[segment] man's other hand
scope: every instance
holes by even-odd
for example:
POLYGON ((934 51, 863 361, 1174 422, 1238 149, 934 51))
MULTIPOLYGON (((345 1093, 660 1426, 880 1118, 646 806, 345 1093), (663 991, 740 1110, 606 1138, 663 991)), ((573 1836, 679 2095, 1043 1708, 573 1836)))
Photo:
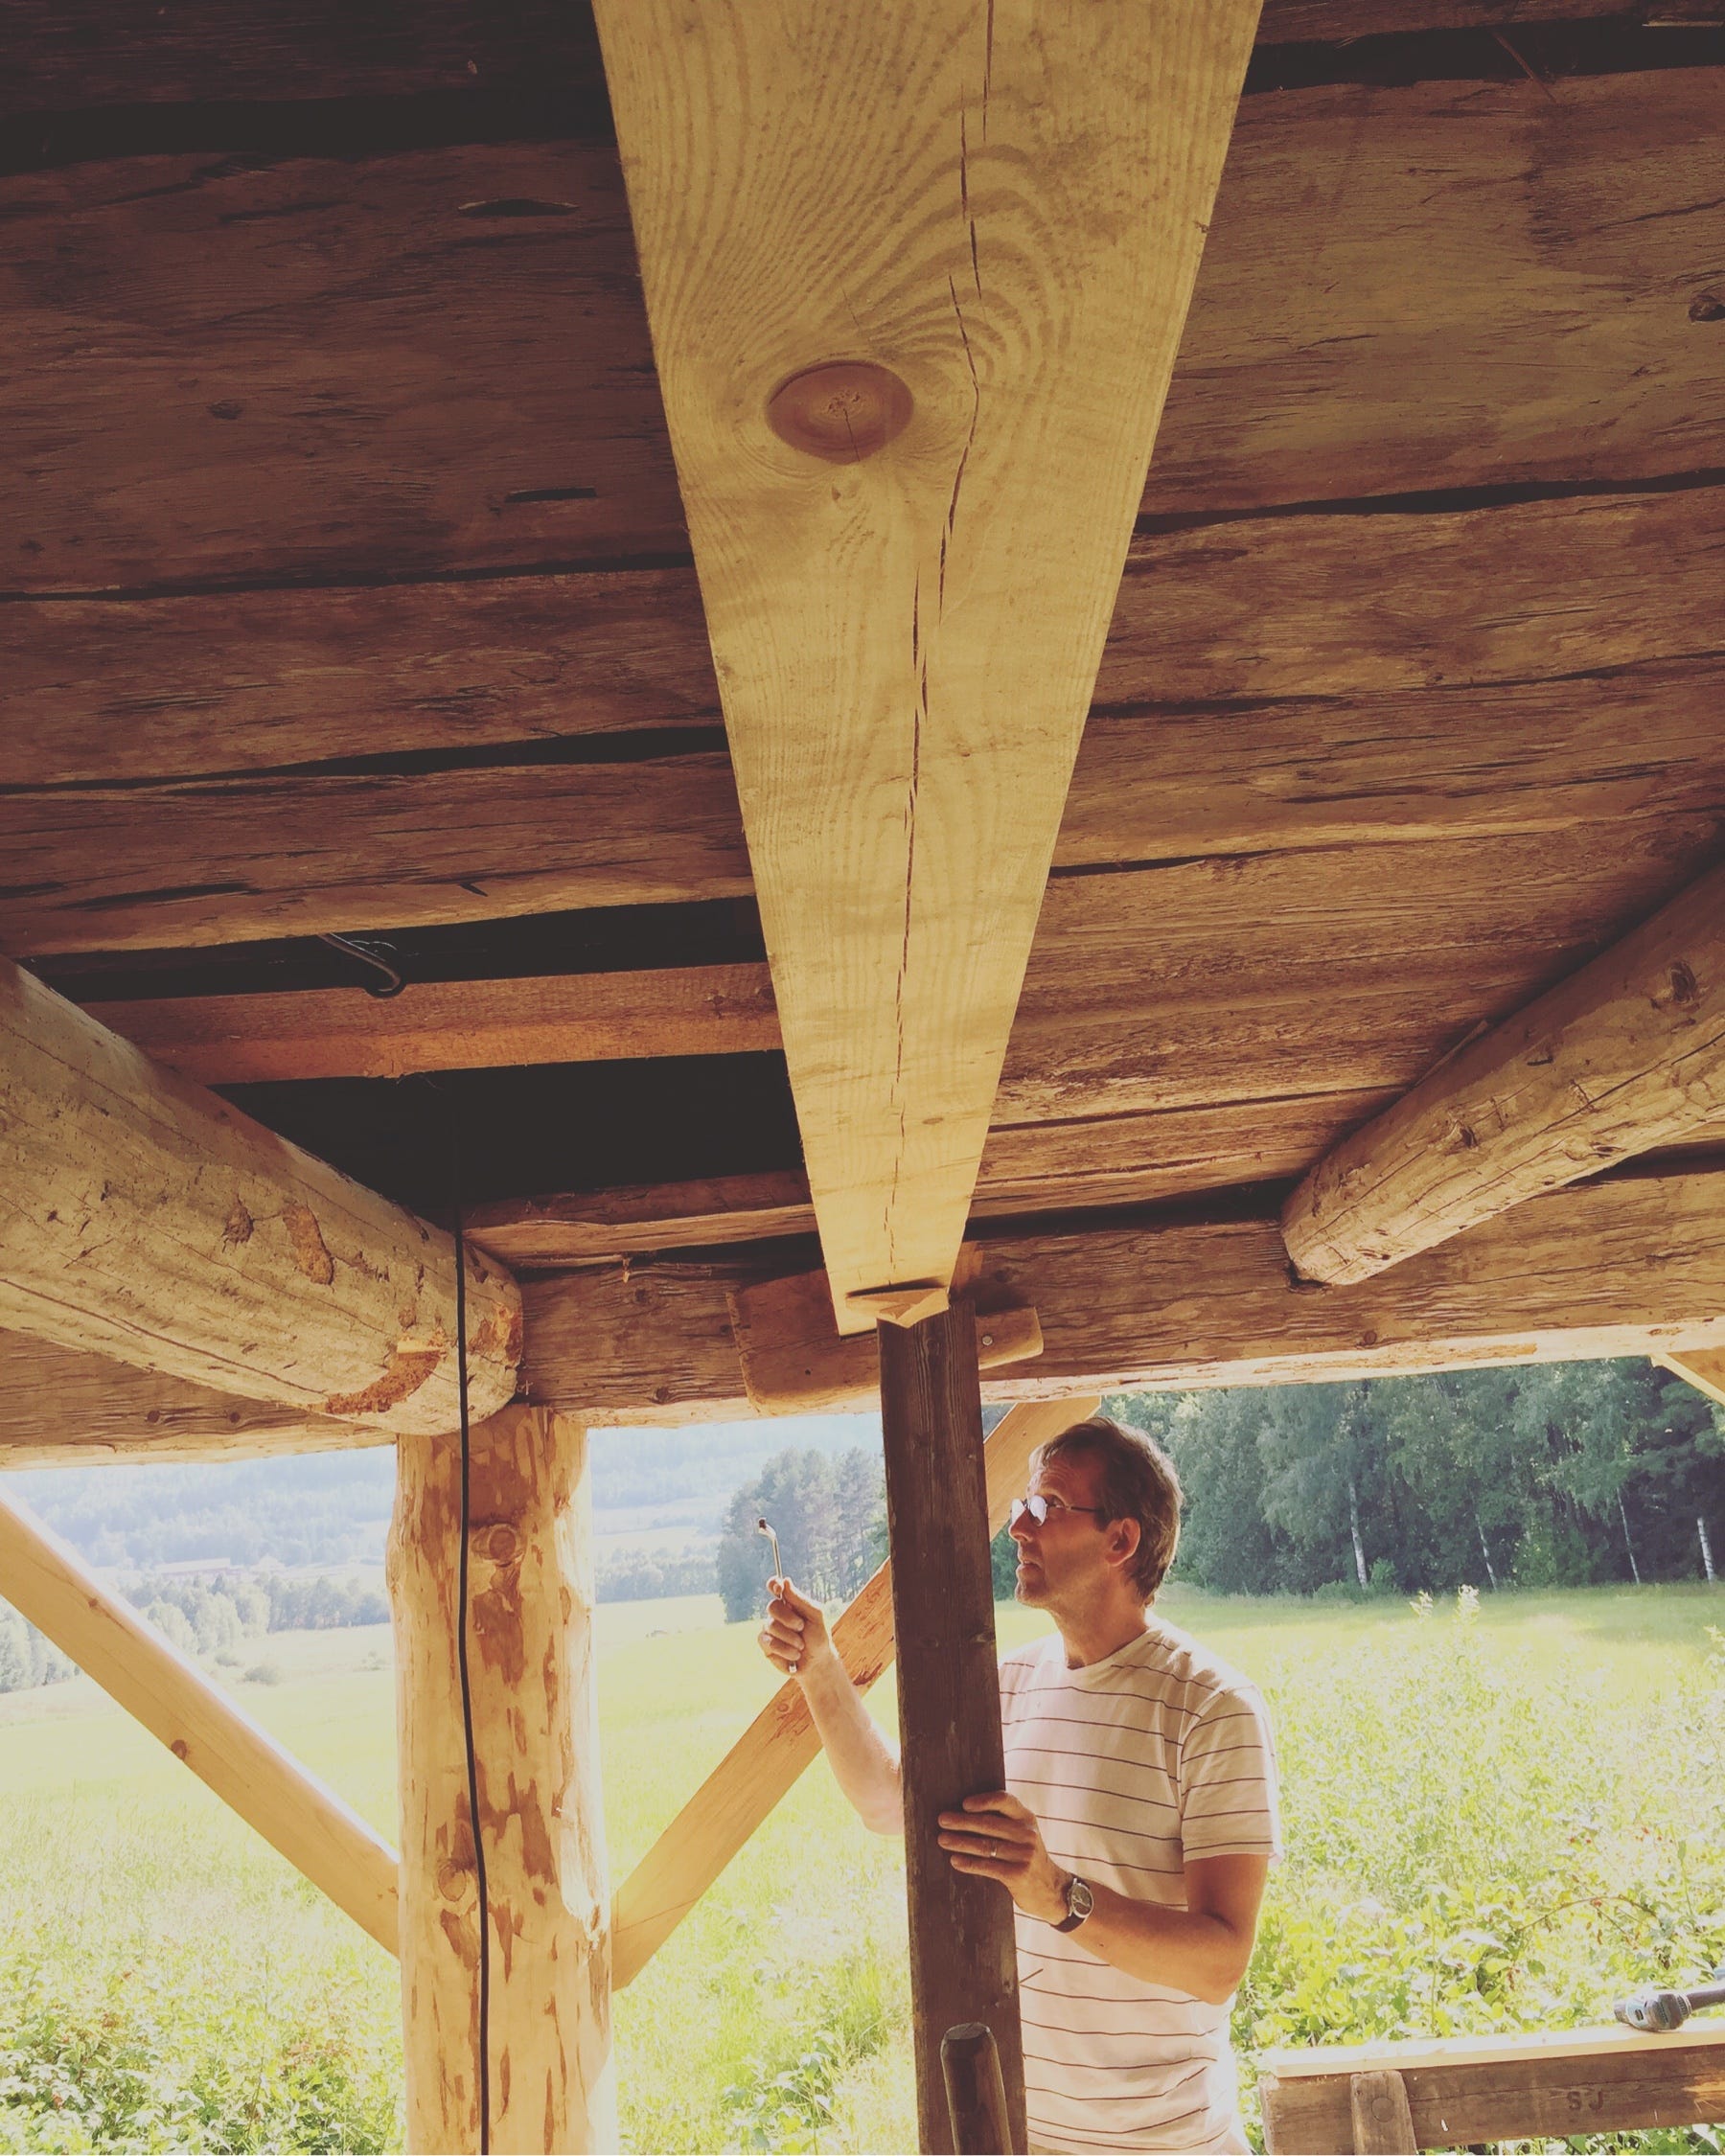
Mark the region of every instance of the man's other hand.
POLYGON ((816 1665, 834 1653, 824 1616, 819 1605, 801 1594, 786 1578, 774 1577, 767 1582, 771 1594, 759 1640, 764 1655, 782 1674, 807 1677, 812 1664, 816 1665))
POLYGON ((948 1851, 954 1870, 999 1880, 1007 1890, 1017 1907, 1030 1916, 1051 1923, 1065 1918, 1067 1875, 1047 1855, 1035 1816, 1017 1799, 1003 1791, 967 1797, 960 1811, 938 1814, 940 1846, 948 1851))

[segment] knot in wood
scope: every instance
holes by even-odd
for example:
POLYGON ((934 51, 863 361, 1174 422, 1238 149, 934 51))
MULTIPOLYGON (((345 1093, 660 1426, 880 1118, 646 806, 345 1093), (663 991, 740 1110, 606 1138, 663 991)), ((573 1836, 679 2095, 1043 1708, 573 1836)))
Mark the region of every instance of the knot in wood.
POLYGON ((515 1561, 518 1553, 520 1538, 516 1528, 506 1523, 496 1523, 474 1529, 473 1546, 475 1554, 498 1567, 507 1566, 515 1561))
POLYGON ((437 1865, 435 1876, 438 1892, 447 1901, 453 1904, 466 1899, 474 1890, 474 1873, 472 1866, 456 1858, 446 1858, 437 1865))
POLYGON ((902 434, 913 412, 913 400, 907 384, 890 370, 872 361, 839 361, 814 367, 790 377, 770 398, 767 412, 769 423, 780 439, 802 452, 834 464, 859 464, 902 434))

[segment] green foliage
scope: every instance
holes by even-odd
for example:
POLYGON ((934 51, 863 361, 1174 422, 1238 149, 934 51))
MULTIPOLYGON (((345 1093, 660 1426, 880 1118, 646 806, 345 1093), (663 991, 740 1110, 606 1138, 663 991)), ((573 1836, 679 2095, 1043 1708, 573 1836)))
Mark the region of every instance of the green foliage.
POLYGON ((1702 1570, 1698 1517, 1719 1543, 1725 1520, 1725 1415, 1685 1383, 1641 1360, 1538 1366, 1344 1384, 1116 1398, 1108 1411, 1158 1436, 1176 1459, 1187 1496, 1178 1574, 1216 1593, 1310 1594, 1324 1589, 1448 1593, 1466 1583, 1538 1589, 1624 1580, 1694 1578, 1702 1570))
POLYGON ((876 1564, 876 1528, 885 1509, 883 1471, 880 1456, 858 1447, 835 1457, 810 1448, 783 1450, 768 1461, 758 1477, 734 1493, 715 1561, 718 1584, 727 1620, 735 1622, 759 1615, 764 1605, 764 1583, 772 1571, 770 1545, 757 1530, 757 1521, 765 1516, 775 1530, 788 1575, 806 1593, 822 1601, 847 1598, 861 1587, 876 1564))

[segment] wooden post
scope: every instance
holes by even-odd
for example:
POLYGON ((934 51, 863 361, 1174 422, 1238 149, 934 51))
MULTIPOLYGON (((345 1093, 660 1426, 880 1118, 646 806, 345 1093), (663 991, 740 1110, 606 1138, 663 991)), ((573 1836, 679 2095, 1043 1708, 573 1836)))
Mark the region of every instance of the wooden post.
POLYGON ((1013 2150, 1026 2145, 1013 1906, 998 1883, 956 1873, 938 1844, 936 1815, 973 1793, 1001 1787, 1004 1778, 975 1320, 963 1301, 908 1328, 884 1322, 879 1333, 886 1491, 899 1688, 919 2129, 923 2150, 948 2156, 954 2150, 940 2059, 941 2036, 957 2023, 985 2022, 999 2045, 1013 2150))
POLYGON ((1350 2078, 1349 2097, 1354 2156, 1417 2156, 1418 2146, 1405 2085, 1399 2072, 1385 2071, 1356 2074, 1350 2078))
POLYGON ((0 1591, 14 1608, 50 1639, 270 1844, 389 1952, 397 1948, 397 1858, 365 1822, 230 1702, 192 1661, 104 1588, 72 1549, 11 1497, 0 1494, 0 1591))
POLYGON ((610 2068, 610 1902, 601 1816, 591 1640, 592 1575, 585 1430, 549 1411, 512 1406, 472 1430, 469 1481, 467 1665, 472 1714, 464 1715, 459 1648, 462 1465, 459 1439, 402 1439, 388 1565, 396 1629, 402 1851, 401 1933, 408 2146, 417 2152, 596 2150, 616 2146, 610 2068), (487 1914, 481 1967, 480 1892, 469 1796, 470 1727, 487 1914), (483 2091, 478 2068, 482 1973, 488 2029, 483 2091))
POLYGON ((969 2022, 949 2030, 941 2040, 940 2053, 954 2146, 959 2156, 1000 2156, 1012 2143, 998 2049, 991 2030, 984 2024, 969 2022))

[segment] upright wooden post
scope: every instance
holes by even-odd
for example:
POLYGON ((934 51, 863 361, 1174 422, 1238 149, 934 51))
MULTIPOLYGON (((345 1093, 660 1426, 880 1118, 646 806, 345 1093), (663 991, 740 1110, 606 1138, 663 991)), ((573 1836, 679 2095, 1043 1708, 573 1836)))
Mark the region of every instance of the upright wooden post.
POLYGON ((969 1305, 959 1303, 912 1326, 880 1326, 881 1385, 900 1709, 919 2131, 923 2150, 952 2156, 954 2146, 941 2064, 941 2039, 955 2024, 982 2022, 993 2030, 1000 2059, 1014 2150, 1026 2146, 1013 1906, 998 1883, 955 1873, 938 1843, 937 1814, 977 1792, 1002 1786, 1003 1768, 976 1330, 969 1305))
POLYGON ((402 1860, 400 1926, 409 2149, 418 2152, 590 2151, 617 2145, 610 2071, 610 1901, 600 1803, 591 1629, 592 1579, 585 1430, 550 1411, 511 1406, 472 1430, 469 1480, 467 1665, 471 1705, 465 1713, 459 1656, 460 1439, 402 1439, 388 1568, 396 1628, 402 1860), (470 1730, 488 1921, 482 1940, 479 1878, 469 1797, 470 1730), (482 1972, 487 2024, 485 2088, 479 2071, 482 1972))

